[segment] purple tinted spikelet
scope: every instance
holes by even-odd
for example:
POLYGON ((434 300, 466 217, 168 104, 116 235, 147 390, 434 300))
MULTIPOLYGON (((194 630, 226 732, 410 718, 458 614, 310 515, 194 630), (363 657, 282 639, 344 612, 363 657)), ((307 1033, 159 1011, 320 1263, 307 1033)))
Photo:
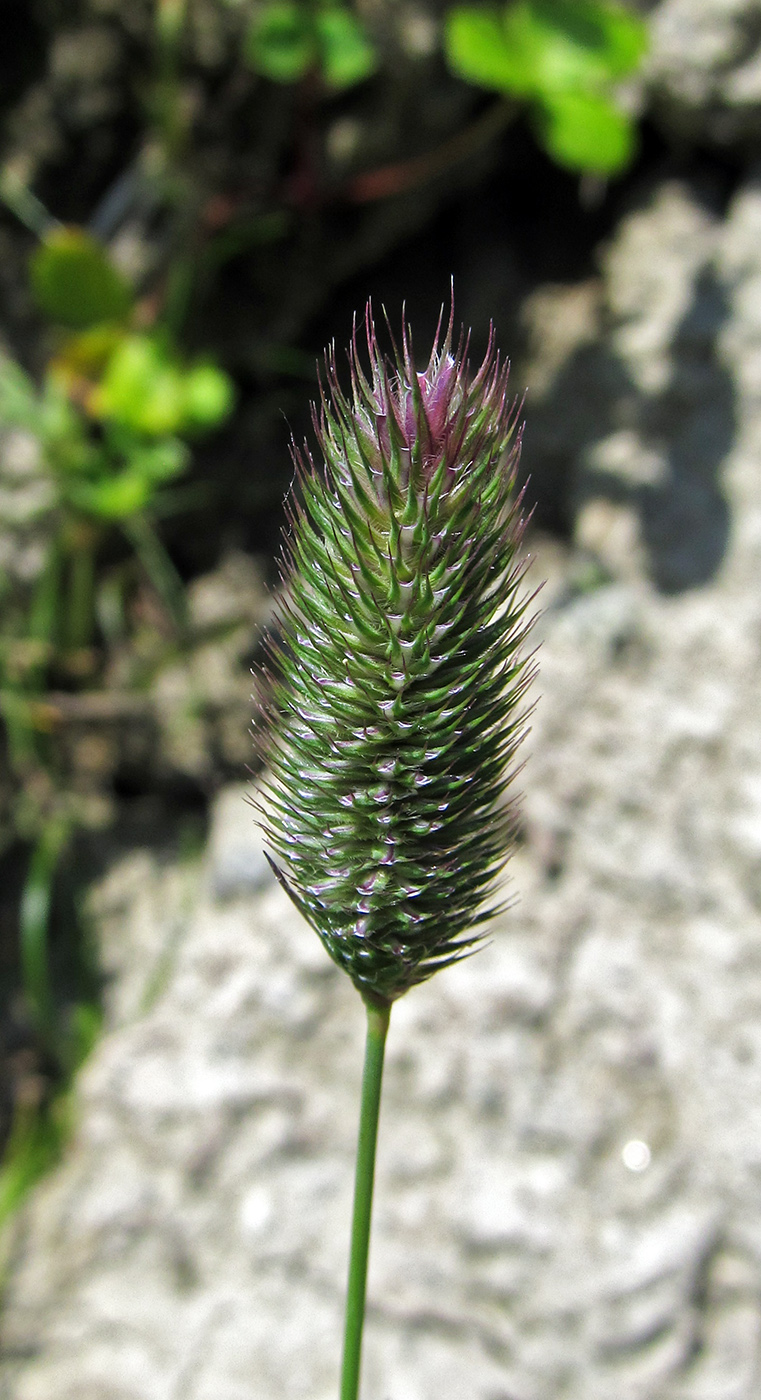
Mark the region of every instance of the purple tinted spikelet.
POLYGON ((263 831, 275 871, 290 897, 367 1000, 385 1003, 472 951, 481 940, 488 899, 515 835, 515 808, 506 798, 515 754, 525 729, 524 694, 533 669, 521 649, 530 624, 518 552, 523 523, 515 480, 520 441, 514 408, 507 399, 508 366, 502 364, 491 337, 482 366, 471 375, 464 342, 453 352, 452 325, 437 337, 426 370, 415 372, 408 328, 392 362, 381 355, 369 306, 366 319, 369 378, 360 366, 356 330, 350 352, 351 388, 347 396, 339 385, 333 352, 327 355, 327 383, 313 421, 325 468, 317 469, 307 448, 294 454, 301 504, 293 508, 286 550, 286 587, 263 687, 259 749, 267 769, 261 804, 263 831))

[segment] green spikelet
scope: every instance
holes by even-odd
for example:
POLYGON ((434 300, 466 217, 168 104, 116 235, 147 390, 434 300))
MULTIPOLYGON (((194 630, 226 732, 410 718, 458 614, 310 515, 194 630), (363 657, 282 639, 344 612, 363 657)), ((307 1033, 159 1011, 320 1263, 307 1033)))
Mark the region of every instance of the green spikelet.
POLYGON ((515 809, 506 797, 525 724, 524 695, 532 670, 521 650, 529 625, 518 551, 523 525, 515 479, 521 437, 507 395, 507 373, 491 340, 482 366, 471 375, 463 339, 453 353, 452 324, 437 337, 425 372, 415 372, 408 327, 391 363, 380 352, 369 306, 365 320, 371 377, 361 368, 355 332, 350 353, 351 395, 340 389, 333 353, 327 356, 327 386, 313 421, 325 468, 317 469, 308 450, 294 452, 301 503, 293 510, 285 553, 287 586, 266 673, 259 747, 268 770, 261 805, 263 831, 276 873, 289 895, 368 1003, 386 1004, 478 946, 492 888, 515 836, 515 809))

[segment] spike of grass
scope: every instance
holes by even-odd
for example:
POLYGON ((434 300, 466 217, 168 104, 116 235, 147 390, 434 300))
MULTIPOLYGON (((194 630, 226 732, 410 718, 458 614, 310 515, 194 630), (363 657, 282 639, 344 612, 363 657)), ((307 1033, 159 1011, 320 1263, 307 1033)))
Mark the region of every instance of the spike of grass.
POLYGON ((516 477, 520 440, 515 407, 507 397, 507 369, 490 338, 484 362, 471 373, 465 337, 453 347, 453 321, 437 336, 426 370, 416 371, 408 327, 390 362, 381 355, 369 306, 366 325, 369 376, 360 363, 356 330, 350 352, 351 391, 343 392, 331 350, 314 426, 324 466, 317 468, 308 448, 294 453, 298 499, 289 502, 289 528, 284 555, 284 591, 261 685, 259 750, 267 770, 258 805, 270 862, 285 890, 363 997, 368 1014, 340 1400, 358 1400, 374 1170, 384 1048, 391 1004, 410 988, 474 952, 482 942, 484 921, 504 906, 493 896, 515 835, 516 812, 510 791, 526 718, 524 698, 534 668, 522 649, 530 624, 519 549, 524 526, 516 477))

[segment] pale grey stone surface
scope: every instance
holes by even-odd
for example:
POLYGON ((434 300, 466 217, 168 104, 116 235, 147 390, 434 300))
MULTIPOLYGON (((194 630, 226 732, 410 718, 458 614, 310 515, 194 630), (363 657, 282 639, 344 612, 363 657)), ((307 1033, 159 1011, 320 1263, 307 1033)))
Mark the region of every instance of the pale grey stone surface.
POLYGON ((722 145, 744 143, 761 133, 761 8, 756 0, 656 0, 655 5, 645 1, 652 45, 646 67, 646 84, 656 117, 661 117, 670 129, 691 142, 701 137, 722 145))
MULTIPOLYGON (((727 508, 719 545, 698 586, 659 595, 646 577, 610 566, 608 584, 574 595, 562 559, 539 546, 551 565, 537 705, 525 778, 525 837, 511 868, 518 904, 501 922, 488 949, 403 999, 393 1012, 380 1146, 363 1400, 754 1400, 761 1387, 761 484, 761 190, 749 184, 722 223, 679 186, 662 191, 620 228, 606 265, 595 354, 622 374, 609 398, 611 420, 595 431, 599 403, 590 396, 587 435, 567 469, 587 474, 584 500, 627 509, 647 569, 655 556, 642 498, 642 454, 664 452, 664 507, 697 493, 701 529, 721 498, 727 508), (616 502, 600 461, 606 450, 627 490, 616 502)), ((110 983, 107 1033, 80 1080, 78 1130, 62 1168, 37 1191, 13 1233, 2 1333, 0 1397, 17 1400, 334 1400, 364 1018, 358 1000, 276 886, 220 885, 220 844, 251 853, 252 815, 238 794, 224 794, 204 862, 162 865, 147 852, 114 868, 94 896, 110 983)), ((573 358, 546 375, 546 404, 578 372, 573 358)), ((686 520, 681 533, 702 551, 702 534, 686 520)))
MULTIPOLYGON (((26 588, 35 583, 43 569, 50 530, 50 514, 54 503, 52 487, 41 468, 39 443, 31 433, 19 428, 10 429, 0 427, 0 569, 4 578, 12 584, 26 588)), ((4 352, 0 345, 0 379, 4 371, 4 352)))

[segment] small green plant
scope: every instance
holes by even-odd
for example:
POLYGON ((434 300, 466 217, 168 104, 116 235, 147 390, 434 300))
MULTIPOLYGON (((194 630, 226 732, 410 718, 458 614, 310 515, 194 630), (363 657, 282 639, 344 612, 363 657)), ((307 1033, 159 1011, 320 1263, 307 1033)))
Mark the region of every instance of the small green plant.
POLYGON ((198 202, 185 175, 189 122, 180 69, 186 14, 185 0, 156 0, 153 48, 145 91, 146 149, 123 175, 116 222, 96 209, 90 229, 62 225, 33 193, 13 159, 0 168, 0 198, 38 240, 29 262, 29 289, 43 320, 42 342, 49 356, 39 382, 0 350, 0 433, 19 431, 37 445, 18 449, 34 473, 37 518, 29 525, 35 555, 44 548, 44 560, 34 580, 0 578, 0 702, 9 808, 5 825, 26 848, 26 878, 17 913, 19 971, 30 1032, 44 1062, 48 1086, 38 1099, 19 1101, 0 1167, 0 1221, 60 1149, 69 1116, 65 1107, 71 1077, 90 1047, 100 1021, 96 979, 88 963, 81 919, 72 911, 62 942, 72 957, 65 988, 61 985, 60 944, 51 947, 51 913, 60 924, 60 875, 73 855, 77 829, 97 818, 98 805, 70 788, 49 690, 76 691, 102 683, 111 651, 128 641, 133 584, 146 575, 157 597, 167 646, 183 642, 186 629, 185 589, 162 542, 159 521, 192 496, 176 489, 190 462, 193 442, 223 421, 232 407, 233 391, 229 377, 209 357, 189 358, 178 344, 197 261, 198 202), (107 237, 136 201, 163 213, 164 255, 137 291, 115 263, 97 228, 107 237))
POLYGON ((95 565, 99 547, 107 531, 118 526, 130 541, 179 629, 184 623, 183 590, 154 526, 153 511, 161 492, 187 469, 190 456, 186 438, 210 427, 230 410, 231 393, 228 381, 213 365, 201 364, 186 367, 157 338, 124 334, 111 341, 111 334, 71 344, 53 365, 40 391, 15 361, 0 361, 0 425, 23 428, 37 437, 52 491, 51 503, 56 522, 47 560, 28 618, 19 620, 46 649, 47 658, 92 644, 95 621, 95 565), (102 366, 96 371, 85 362, 85 353, 109 345, 102 366))
POLYGON ((636 124, 617 98, 617 85, 636 71, 647 49, 647 31, 644 21, 616 0, 512 0, 505 5, 458 5, 448 11, 445 26, 445 52, 451 71, 468 81, 528 105, 537 138, 553 159, 569 169, 606 176, 618 173, 630 162, 636 145, 636 124))
POLYGON ((29 846, 28 870, 18 913, 20 971, 28 1016, 37 1042, 53 1070, 57 1088, 39 1101, 18 1104, 0 1175, 0 1221, 60 1150, 69 1116, 64 1104, 71 1077, 92 1043, 100 1019, 96 1000, 79 999, 62 1015, 51 969, 50 916, 57 874, 78 825, 78 809, 61 790, 45 695, 51 683, 77 688, 92 682, 98 667, 98 561, 109 535, 117 529, 127 540, 181 640, 186 622, 184 588, 157 530, 158 511, 171 508, 171 487, 188 467, 192 440, 220 423, 232 407, 232 386, 227 376, 209 360, 185 361, 165 328, 136 329, 135 295, 102 246, 87 230, 60 226, 33 206, 40 239, 30 261, 30 285, 36 303, 48 322, 52 356, 39 387, 14 359, 0 355, 0 430, 22 430, 37 442, 39 479, 47 486, 41 505, 40 538, 46 541, 45 561, 31 590, 6 588, 0 643, 0 705, 12 773, 20 794, 15 815, 16 832, 29 846))
POLYGON ((35 298, 56 329, 57 348, 40 390, 11 358, 0 359, 0 426, 26 429, 37 438, 52 491, 51 505, 56 523, 40 585, 27 622, 51 657, 58 651, 90 646, 93 638, 95 565, 98 547, 108 530, 116 526, 126 534, 179 626, 183 623, 183 592, 153 524, 153 510, 160 493, 186 470, 189 462, 188 442, 224 420, 232 405, 232 387, 226 375, 209 360, 184 363, 161 327, 149 332, 132 330, 133 295, 103 248, 86 230, 56 227, 41 240, 31 260, 30 279, 35 298))
POLYGON ((301 503, 294 508, 287 547, 288 577, 265 681, 260 749, 268 770, 260 801, 261 821, 273 868, 288 894, 360 993, 368 1014, 340 1400, 355 1400, 358 1394, 375 1155, 385 1041, 393 1002, 411 988, 475 951, 483 938, 482 923, 499 908, 490 901, 515 833, 515 807, 507 798, 525 722, 524 697, 533 670, 522 648, 530 624, 518 552, 523 526, 515 476, 519 447, 515 412, 507 397, 507 373, 491 343, 481 368, 471 373, 463 340, 454 352, 451 321, 422 374, 415 370, 409 331, 391 364, 380 353, 368 307, 369 380, 352 345, 350 396, 344 395, 331 357, 316 427, 325 470, 316 468, 308 451, 295 455, 301 503))
POLYGON ((129 285, 110 260, 104 248, 85 229, 55 225, 41 240, 30 261, 30 281, 38 305, 52 322, 73 329, 82 329, 98 324, 123 322, 132 307, 132 295, 129 285))
POLYGON ((0 1231, 29 1190, 59 1159, 70 1128, 70 1102, 67 1095, 55 1097, 47 1112, 41 1112, 41 1104, 35 1099, 17 1104, 8 1142, 0 1166, 0 1231))
POLYGON ((71 1085, 75 1074, 91 1050, 101 1027, 101 1011, 95 991, 96 980, 83 915, 76 899, 68 914, 76 957, 75 977, 69 982, 67 1003, 64 1008, 51 971, 50 920, 53 892, 59 867, 72 835, 74 825, 66 811, 61 808, 39 821, 37 839, 30 851, 26 876, 18 913, 21 978, 29 1020, 48 1072, 45 1076, 35 1073, 22 1080, 15 1098, 9 1132, 0 1161, 0 1232, 30 1187, 57 1162, 69 1134, 72 1118, 71 1085))
MULTIPOLYGON (((96 571, 99 552, 109 532, 118 528, 130 543, 181 635, 185 621, 184 589, 156 529, 155 511, 166 490, 189 466, 189 441, 218 424, 232 408, 232 387, 226 375, 209 361, 183 362, 164 331, 140 332, 131 329, 133 299, 130 289, 97 241, 83 230, 54 227, 40 242, 31 260, 31 285, 40 308, 53 321, 56 350, 40 388, 12 358, 0 357, 0 428, 21 429, 35 437, 49 491, 45 500, 47 555, 31 598, 7 602, 0 644, 0 703, 15 764, 22 774, 35 762, 46 764, 46 745, 36 717, 52 672, 85 681, 93 673, 89 656, 96 634, 96 571)), ((40 974, 26 980, 31 1004, 40 1006, 40 974)), ((46 851, 52 843, 43 830, 40 839, 46 851)))
POLYGON ((311 72, 319 73, 328 90, 339 91, 353 86, 369 77, 378 67, 377 55, 362 23, 349 7, 332 0, 311 4, 301 0, 269 0, 254 15, 247 33, 244 50, 247 61, 253 70, 274 82, 285 83, 297 82, 311 72))
MULTIPOLYGON (((59 1160, 71 1130, 73 1115, 71 1085, 74 1075, 88 1056, 101 1028, 101 1008, 92 1000, 81 1000, 71 1008, 64 1037, 57 1027, 45 1026, 44 1043, 56 1066, 57 1080, 42 1096, 39 1083, 28 1086, 16 1102, 7 1143, 0 1162, 0 1232, 28 1191, 59 1160), (49 1033, 52 1028, 55 1032, 52 1039, 49 1033)), ((0 1258, 0 1283, 2 1278, 2 1262, 0 1258)), ((45 949, 47 934, 42 935, 45 949)), ((39 1028, 34 1007, 35 1023, 39 1028)))

